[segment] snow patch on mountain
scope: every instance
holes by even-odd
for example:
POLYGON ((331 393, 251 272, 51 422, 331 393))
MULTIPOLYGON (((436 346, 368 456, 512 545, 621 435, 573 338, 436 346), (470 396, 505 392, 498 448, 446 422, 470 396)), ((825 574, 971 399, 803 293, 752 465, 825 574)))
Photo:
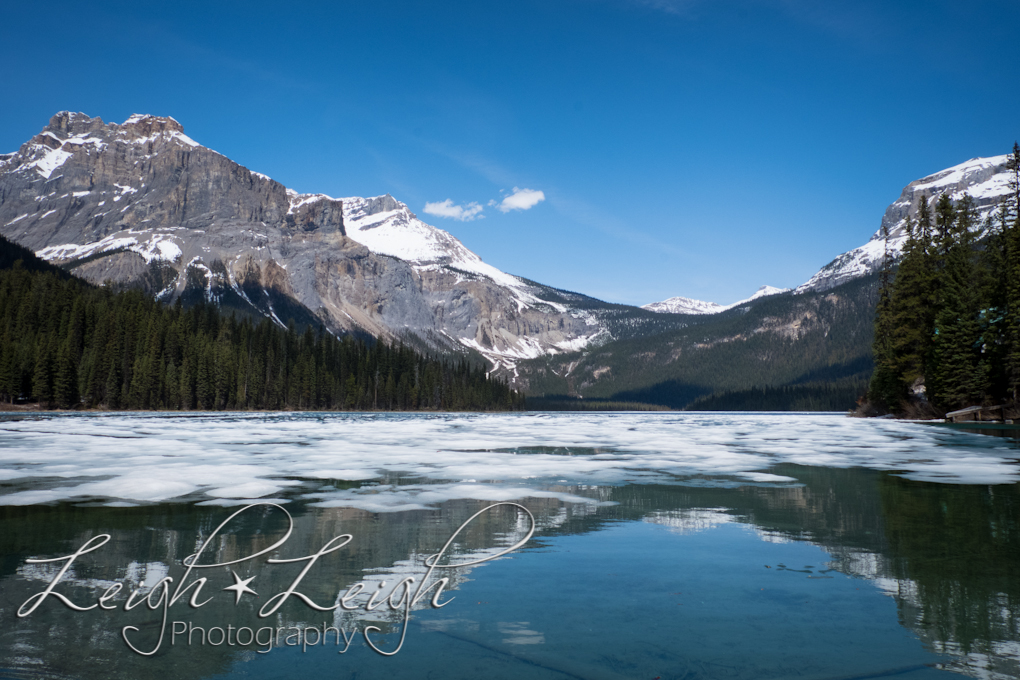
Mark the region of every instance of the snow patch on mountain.
POLYGON ((697 300, 676 296, 660 302, 643 305, 642 308, 653 312, 677 314, 716 314, 739 306, 763 297, 787 292, 790 290, 765 285, 759 288, 752 296, 728 305, 721 305, 717 303, 697 300))
POLYGON ((660 313, 683 314, 714 314, 723 311, 724 307, 717 303, 698 300, 680 296, 675 296, 662 301, 643 305, 642 308, 651 311, 660 313))
POLYGON ((52 149, 39 145, 40 153, 38 158, 25 166, 25 169, 34 169, 44 178, 49 179, 55 169, 63 165, 73 154, 69 151, 65 151, 61 148, 56 149, 52 149))
POLYGON ((485 263, 448 232, 423 222, 405 205, 388 195, 371 198, 348 197, 340 199, 344 206, 344 224, 349 237, 361 243, 374 252, 399 258, 417 265, 441 265, 486 277, 503 286, 515 289, 523 289, 527 286, 519 279, 485 263))
POLYGON ((68 262, 117 250, 126 250, 140 254, 147 264, 157 260, 172 262, 178 261, 182 254, 181 248, 174 236, 166 233, 125 231, 112 234, 99 241, 83 245, 73 243, 50 246, 35 252, 37 256, 47 261, 68 262))
POLYGON ((781 288, 763 285, 750 297, 731 304, 726 306, 725 309, 728 309, 736 307, 760 298, 779 294, 789 292, 790 289, 781 288))
POLYGON ((937 196, 947 190, 956 201, 968 192, 973 199, 998 199, 1006 195, 1009 191, 1008 181, 1009 175, 1003 171, 1009 156, 1002 155, 986 158, 975 158, 922 179, 912 184, 914 193, 923 192, 931 196, 937 196))
POLYGON ((298 194, 296 191, 288 189, 287 193, 290 200, 290 205, 287 214, 295 214, 301 208, 307 205, 323 200, 338 200, 323 194, 298 194))
MULTIPOLYGON (((795 293, 799 294, 815 290, 825 290, 866 275, 880 268, 886 253, 886 245, 880 233, 862 246, 842 254, 820 270, 808 281, 795 289, 795 293)), ((906 234, 895 238, 891 237, 888 246, 889 257, 895 258, 899 256, 906 241, 906 234)))

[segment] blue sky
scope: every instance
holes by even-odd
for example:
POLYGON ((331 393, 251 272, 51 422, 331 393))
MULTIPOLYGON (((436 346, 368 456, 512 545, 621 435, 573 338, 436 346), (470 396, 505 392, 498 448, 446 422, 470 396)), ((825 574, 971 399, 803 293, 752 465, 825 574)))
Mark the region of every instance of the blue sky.
POLYGON ((450 231, 485 260, 508 272, 611 301, 640 304, 679 295, 726 303, 748 296, 761 285, 796 286, 838 254, 863 243, 877 230, 882 213, 908 182, 970 158, 1005 153, 1020 136, 1020 4, 1014 0, 905 2, 781 0, 525 0, 513 3, 459 2, 259 3, 255 2, 34 4, 5 1, 0 10, 5 35, 0 44, 0 152, 12 151, 42 128, 53 113, 66 108, 120 123, 134 112, 174 116, 192 138, 299 191, 344 196, 394 195, 429 223, 450 231))

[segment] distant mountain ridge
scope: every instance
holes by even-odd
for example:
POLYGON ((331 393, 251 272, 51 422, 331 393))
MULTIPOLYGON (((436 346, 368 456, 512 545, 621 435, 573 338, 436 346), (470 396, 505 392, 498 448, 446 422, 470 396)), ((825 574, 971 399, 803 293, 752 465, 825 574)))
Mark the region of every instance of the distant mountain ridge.
POLYGON ((642 308, 653 312, 677 314, 716 314, 739 306, 763 297, 789 292, 790 289, 783 289, 765 285, 761 287, 750 297, 728 305, 722 305, 712 302, 708 302, 682 297, 672 297, 663 301, 643 305, 642 308))
MULTIPOLYGON (((867 244, 839 256, 801 286, 784 294, 763 290, 751 299, 727 307, 680 297, 644 306, 667 317, 678 312, 703 321, 695 325, 617 341, 583 353, 530 360, 518 368, 532 395, 545 395, 546 400, 631 401, 680 408, 750 407, 751 402, 767 403, 769 408, 782 408, 781 400, 802 404, 829 401, 834 408, 853 408, 856 398, 865 392, 872 369, 871 345, 877 285, 877 269, 881 266, 886 248, 881 227, 867 244)), ((980 222, 993 215, 1010 189, 1005 156, 974 159, 910 183, 884 214, 881 225, 889 230, 889 253, 895 258, 905 245, 907 219, 915 216, 922 199, 934 203, 943 192, 958 201, 967 192, 972 198, 980 222)))
POLYGON ((658 313, 656 317, 684 319, 684 324, 615 340, 580 352, 532 359, 518 363, 519 383, 530 395, 550 404, 635 402, 684 409, 700 398, 709 407, 718 402, 707 397, 728 393, 732 397, 752 389, 768 389, 771 400, 778 396, 796 403, 825 403, 836 410, 853 409, 857 398, 865 392, 873 366, 871 352, 878 275, 872 273, 827 290, 766 296, 720 313, 684 316, 658 313))

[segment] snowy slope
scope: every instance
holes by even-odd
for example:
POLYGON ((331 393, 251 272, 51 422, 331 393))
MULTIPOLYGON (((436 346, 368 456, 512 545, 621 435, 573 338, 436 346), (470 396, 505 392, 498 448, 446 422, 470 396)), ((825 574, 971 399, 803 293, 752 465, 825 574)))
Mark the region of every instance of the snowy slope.
POLYGON ((539 298, 531 285, 486 263, 449 233, 422 221, 405 205, 388 194, 372 198, 348 197, 340 199, 344 207, 344 223, 348 237, 364 245, 372 252, 398 258, 407 262, 419 273, 445 271, 454 273, 460 278, 466 275, 485 278, 506 291, 517 306, 517 312, 552 312, 568 315, 578 321, 584 329, 577 335, 558 337, 530 337, 526 334, 514 335, 502 334, 507 343, 483 343, 474 338, 455 336, 456 342, 478 351, 495 365, 513 371, 516 360, 583 349, 595 341, 606 337, 605 329, 590 312, 539 298))
POLYGON ((789 292, 790 289, 780 288, 764 285, 759 288, 753 295, 748 298, 736 302, 724 307, 724 309, 728 309, 736 307, 760 298, 779 294, 789 292))
POLYGON ((340 199, 344 206, 344 224, 349 237, 363 244, 373 252, 399 258, 420 267, 447 267, 489 278, 496 283, 512 290, 524 302, 534 304, 539 300, 526 291, 528 286, 517 277, 507 274, 483 261, 448 232, 427 224, 416 217, 407 206, 388 195, 371 198, 349 197, 340 199))
POLYGON ((651 311, 660 313, 683 314, 713 314, 723 311, 725 308, 717 303, 697 300, 680 296, 675 296, 662 301, 643 305, 642 308, 651 311))
MULTIPOLYGON (((966 193, 973 197, 980 224, 995 211, 1001 201, 1009 192, 1009 175, 1006 169, 1007 155, 985 158, 975 158, 911 183, 903 191, 899 199, 888 207, 882 219, 882 226, 887 226, 890 234, 889 249, 891 257, 898 257, 907 239, 905 227, 908 218, 914 218, 923 196, 932 204, 944 191, 954 200, 959 200, 966 193)), ((809 281, 796 288, 797 293, 827 289, 877 270, 881 266, 885 251, 881 226, 868 243, 840 255, 814 275, 809 281)))
POLYGON ((712 302, 708 302, 682 297, 673 297, 663 301, 643 305, 642 308, 653 312, 677 314, 716 314, 736 307, 763 297, 787 292, 790 290, 765 285, 761 287, 750 297, 728 305, 722 305, 712 302))

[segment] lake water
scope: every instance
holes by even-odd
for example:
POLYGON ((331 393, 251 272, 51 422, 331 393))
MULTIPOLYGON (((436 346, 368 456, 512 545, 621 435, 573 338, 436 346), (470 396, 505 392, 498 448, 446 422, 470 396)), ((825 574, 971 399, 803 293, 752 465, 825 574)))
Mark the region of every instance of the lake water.
POLYGON ((645 678, 1017 678, 1020 674, 1020 450, 1011 431, 997 437, 949 427, 815 414, 561 413, 553 414, 98 414, 0 418, 0 678, 645 678))

